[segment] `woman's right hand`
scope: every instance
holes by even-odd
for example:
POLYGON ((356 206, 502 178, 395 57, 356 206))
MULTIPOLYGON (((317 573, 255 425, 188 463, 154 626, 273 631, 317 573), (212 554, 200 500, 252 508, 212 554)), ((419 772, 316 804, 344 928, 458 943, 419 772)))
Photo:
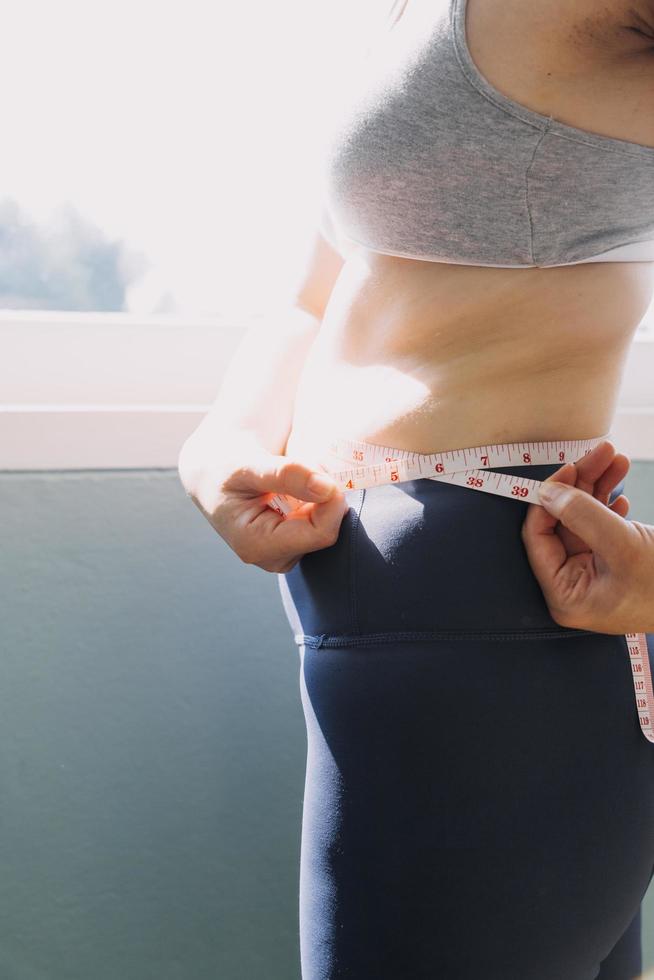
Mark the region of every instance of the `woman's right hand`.
POLYGON ((180 479, 187 493, 212 526, 244 563, 256 565, 267 572, 284 573, 290 571, 304 554, 333 545, 337 540, 342 520, 349 507, 345 497, 318 462, 305 458, 275 455, 264 449, 250 432, 239 433, 228 439, 197 430, 185 442, 179 455, 178 468, 180 479), (267 502, 275 493, 288 494, 304 503, 284 517, 268 506, 267 502), (327 488, 320 494, 308 488, 309 478, 315 474, 327 477, 327 488))

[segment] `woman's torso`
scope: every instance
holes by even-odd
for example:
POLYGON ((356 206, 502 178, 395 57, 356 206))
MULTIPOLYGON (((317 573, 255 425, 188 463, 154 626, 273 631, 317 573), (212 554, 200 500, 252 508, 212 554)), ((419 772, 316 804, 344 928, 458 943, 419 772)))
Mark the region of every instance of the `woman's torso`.
MULTIPOLYGON (((359 246, 344 262, 300 379, 286 454, 317 453, 335 434, 424 453, 485 444, 594 437, 610 430, 626 356, 634 334, 654 293, 654 262, 598 262, 554 268, 495 268, 427 261, 388 255, 359 246)), ((654 42, 627 30, 635 5, 616 1, 610 13, 595 13, 592 0, 555 0, 528 6, 520 0, 468 0, 467 39, 477 67, 495 87, 515 101, 581 129, 654 148, 654 114, 650 111, 654 86, 654 42)), ((385 43, 400 29, 419 31, 441 0, 410 0, 385 43)))

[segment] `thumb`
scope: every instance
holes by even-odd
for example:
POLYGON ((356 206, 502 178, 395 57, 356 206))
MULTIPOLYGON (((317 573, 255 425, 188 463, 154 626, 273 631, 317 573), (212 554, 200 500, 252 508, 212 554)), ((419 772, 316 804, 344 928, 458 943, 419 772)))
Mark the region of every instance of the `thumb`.
POLYGON ((301 501, 326 502, 338 488, 328 472, 320 469, 320 464, 316 461, 273 454, 265 450, 254 448, 248 455, 230 474, 225 485, 226 489, 258 494, 271 493, 279 493, 289 495, 301 501))
POLYGON ((542 506, 568 529, 583 540, 591 550, 608 557, 622 548, 627 531, 624 519, 603 504, 589 493, 555 481, 544 481, 539 488, 539 498, 542 506))

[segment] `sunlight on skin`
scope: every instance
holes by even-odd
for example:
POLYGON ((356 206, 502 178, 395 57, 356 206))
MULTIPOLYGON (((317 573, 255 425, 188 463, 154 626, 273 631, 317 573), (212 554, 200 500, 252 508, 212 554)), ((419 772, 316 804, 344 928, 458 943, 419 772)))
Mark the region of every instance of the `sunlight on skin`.
POLYGON ((309 452, 320 457, 321 449, 337 436, 354 439, 363 438, 363 432, 367 441, 375 443, 375 432, 403 418, 416 418, 428 408, 432 412, 435 400, 428 386, 396 368, 384 365, 371 365, 352 368, 343 365, 337 369, 337 383, 334 385, 334 373, 330 375, 330 384, 338 397, 320 398, 320 386, 312 382, 311 390, 302 392, 299 388, 295 406, 306 399, 306 407, 302 407, 301 416, 305 425, 304 433, 293 430, 286 449, 286 455, 309 452), (388 394, 388 404, 379 403, 380 385, 388 394), (356 418, 360 430, 352 429, 351 419, 356 418))

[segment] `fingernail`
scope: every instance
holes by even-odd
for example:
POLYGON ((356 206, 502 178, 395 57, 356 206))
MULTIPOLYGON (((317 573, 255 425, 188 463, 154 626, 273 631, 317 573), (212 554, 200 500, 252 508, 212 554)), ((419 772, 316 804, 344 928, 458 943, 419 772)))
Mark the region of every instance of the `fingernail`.
POLYGON ((539 500, 549 503, 552 503, 558 500, 562 500, 569 489, 566 485, 554 482, 543 482, 538 489, 539 500))
POLYGON ((325 498, 331 496, 336 484, 331 480, 318 474, 312 474, 307 481, 307 488, 315 497, 325 498))

